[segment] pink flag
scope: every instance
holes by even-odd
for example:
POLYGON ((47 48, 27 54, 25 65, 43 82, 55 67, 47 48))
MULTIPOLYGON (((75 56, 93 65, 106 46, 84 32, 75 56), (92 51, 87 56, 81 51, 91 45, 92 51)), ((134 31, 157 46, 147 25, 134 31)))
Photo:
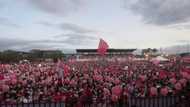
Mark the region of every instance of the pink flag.
POLYGON ((98 48, 98 52, 100 55, 104 55, 107 51, 107 50, 109 47, 109 45, 102 39, 101 38, 99 44, 98 48))

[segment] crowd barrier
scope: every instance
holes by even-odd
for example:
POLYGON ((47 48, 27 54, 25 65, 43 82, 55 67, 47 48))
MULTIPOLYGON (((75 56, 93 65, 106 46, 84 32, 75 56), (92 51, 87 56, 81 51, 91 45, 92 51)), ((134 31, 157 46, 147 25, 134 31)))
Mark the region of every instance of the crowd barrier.
MULTIPOLYGON (((133 97, 126 99, 128 100, 121 101, 117 103, 97 103, 87 104, 83 104, 82 107, 190 107, 190 102, 189 98, 185 98, 181 96, 168 96, 166 97, 159 97, 141 98, 133 97)), ((16 103, 18 104, 2 103, 1 102, 0 107, 75 107, 68 104, 66 104, 63 102, 34 102, 30 103, 16 103)))

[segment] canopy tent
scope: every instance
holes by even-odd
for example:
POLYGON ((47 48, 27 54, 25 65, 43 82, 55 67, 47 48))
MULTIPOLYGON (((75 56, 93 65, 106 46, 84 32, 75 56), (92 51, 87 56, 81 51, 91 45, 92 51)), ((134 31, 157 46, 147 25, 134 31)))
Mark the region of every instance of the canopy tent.
POLYGON ((169 61, 170 60, 166 58, 161 56, 158 56, 154 58, 150 61, 157 65, 158 64, 161 62, 169 61))
POLYGON ((153 60, 164 61, 168 61, 170 60, 166 58, 161 56, 157 56, 156 58, 153 58, 153 60))

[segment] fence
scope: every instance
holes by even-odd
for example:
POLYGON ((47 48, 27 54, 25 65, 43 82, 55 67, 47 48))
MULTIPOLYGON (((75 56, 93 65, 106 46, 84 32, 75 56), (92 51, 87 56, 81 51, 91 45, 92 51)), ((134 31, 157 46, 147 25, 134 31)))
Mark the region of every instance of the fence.
MULTIPOLYGON (((188 99, 186 99, 180 96, 168 96, 166 97, 160 97, 142 98, 136 98, 132 97, 127 99, 126 101, 124 100, 120 102, 116 103, 101 103, 85 104, 81 106, 84 107, 190 107, 190 100, 188 99)), ((35 102, 31 103, 20 103, 14 104, 2 103, 1 102, 0 107, 73 107, 70 105, 68 105, 63 102, 55 103, 57 102, 42 102, 38 103, 35 102)))

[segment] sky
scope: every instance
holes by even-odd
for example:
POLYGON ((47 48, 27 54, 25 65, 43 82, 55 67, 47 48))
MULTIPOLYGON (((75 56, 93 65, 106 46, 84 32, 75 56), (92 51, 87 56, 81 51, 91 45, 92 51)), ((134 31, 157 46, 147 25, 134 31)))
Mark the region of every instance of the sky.
POLYGON ((12 49, 26 51, 33 49, 58 49, 62 50, 66 49, 87 48, 97 48, 100 38, 104 39, 108 43, 110 48, 163 48, 173 46, 190 44, 190 0, 0 0, 0 50, 12 49))

